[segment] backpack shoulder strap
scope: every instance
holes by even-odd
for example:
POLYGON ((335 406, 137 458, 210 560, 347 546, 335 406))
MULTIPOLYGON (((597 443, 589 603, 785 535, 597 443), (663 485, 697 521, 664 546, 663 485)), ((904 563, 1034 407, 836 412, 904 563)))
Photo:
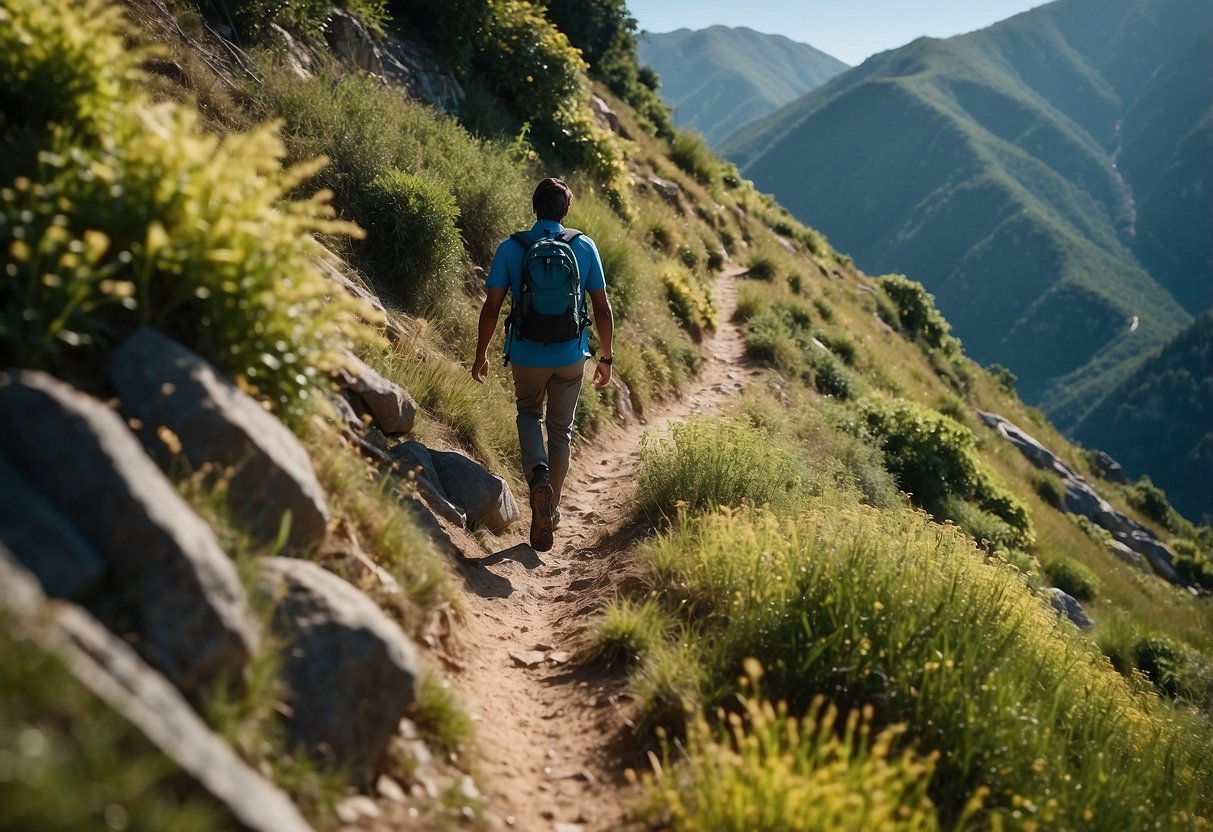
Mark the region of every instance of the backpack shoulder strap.
POLYGON ((511 239, 521 244, 525 249, 530 247, 537 239, 537 238, 532 231, 523 231, 511 235, 510 239, 511 239))
POLYGON ((557 235, 558 239, 567 244, 571 244, 574 240, 583 235, 581 231, 571 228, 565 227, 557 235))

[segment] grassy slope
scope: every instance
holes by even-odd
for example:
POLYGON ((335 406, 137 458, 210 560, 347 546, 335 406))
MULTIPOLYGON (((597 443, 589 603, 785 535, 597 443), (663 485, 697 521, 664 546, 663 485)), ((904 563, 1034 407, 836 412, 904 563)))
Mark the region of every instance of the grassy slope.
MULTIPOLYGON (((1121 2, 1111 9, 1070 2, 1054 4, 967 36, 946 41, 922 40, 875 58, 730 139, 725 150, 761 187, 770 187, 796 214, 818 224, 866 269, 904 271, 928 285, 976 359, 1009 365, 1020 375, 1022 391, 1068 427, 1127 371, 1115 365, 1150 352, 1188 320, 1187 315, 1136 261, 1133 251, 1131 195, 1109 162, 1116 145, 1116 121, 1136 98, 1125 63, 1164 58, 1150 38, 1123 24, 1138 8, 1121 2), (1126 324, 1134 314, 1141 324, 1130 337, 1126 324)), ((1168 24, 1186 15, 1195 36, 1209 14, 1187 4, 1161 20, 1168 24)), ((1186 259, 1186 280, 1193 281, 1193 260, 1186 259)))
MULTIPOLYGON (((592 234, 600 246, 621 309, 618 370, 641 408, 677 392, 697 363, 693 333, 711 326, 703 311, 712 253, 728 248, 742 262, 765 263, 770 281, 747 283, 753 313, 783 304, 836 354, 824 374, 819 348, 795 332, 773 331, 781 380, 772 377, 774 394, 752 393, 737 413, 764 444, 750 450, 785 462, 803 485, 772 492, 783 511, 797 513, 822 569, 801 608, 844 653, 877 602, 888 605, 892 633, 932 630, 921 603, 932 601, 975 634, 957 650, 976 648, 1003 631, 1027 644, 1042 639, 1047 673, 1055 673, 1059 656, 1073 651, 1128 717, 1143 723, 1127 734, 1133 743, 1154 735, 1170 740, 1190 719, 1111 674, 1087 641, 1042 618, 1019 579, 1003 567, 982 564, 983 556, 959 533, 906 513, 869 438, 848 431, 856 417, 853 404, 823 398, 811 386, 908 400, 957 418, 976 434, 976 452, 995 476, 1029 509, 1037 540, 1017 562, 1035 573, 1032 559, 1082 563, 1099 575, 1100 589, 1089 607, 1101 628, 1095 634, 1102 643, 1133 644, 1138 630, 1157 630, 1206 654, 1213 652, 1213 611, 1186 595, 1126 567, 1036 494, 1037 472, 1012 447, 975 422, 972 406, 1000 412, 1030 430, 1079 470, 1089 472, 1085 458, 1040 417, 961 356, 927 351, 881 321, 888 303, 818 234, 799 225, 706 154, 683 168, 670 161, 667 145, 644 134, 626 106, 608 95, 633 140, 627 149, 641 180, 650 173, 674 180, 682 189, 681 207, 676 211, 651 192, 636 187, 625 219, 600 196, 591 180, 578 176, 576 215, 569 220, 592 234), (987 613, 984 601, 966 606, 935 594, 940 586, 965 587, 973 598, 993 587, 1025 614, 1029 628, 1021 631, 987 613), (837 575, 863 576, 846 592, 829 592, 837 575), (857 510, 862 499, 881 507, 857 510)), ((287 144, 293 154, 324 152, 337 160, 335 175, 374 178, 381 171, 340 167, 343 155, 385 168, 401 165, 435 180, 454 200, 479 174, 472 163, 493 159, 492 175, 514 168, 520 181, 539 172, 520 160, 509 145, 470 138, 458 125, 396 94, 342 86, 343 72, 306 84, 266 72, 238 100, 255 103, 252 114, 231 110, 211 125, 239 124, 271 113, 287 118, 287 144), (448 152, 434 159, 410 138, 432 136, 448 152), (375 161, 350 152, 369 140, 384 152, 375 161), (338 107, 336 120, 293 118, 338 107), (329 134, 315 123, 343 126, 329 134)), ((423 407, 418 433, 429 442, 459 446, 508 473, 516 450, 497 415, 510 406, 501 370, 485 388, 474 387, 465 373, 477 299, 460 291, 460 266, 448 285, 450 303, 406 319, 408 336, 388 351, 372 350, 367 357, 412 390, 423 407)), ((375 595, 412 633, 423 629, 429 611, 458 600, 449 567, 401 510, 390 489, 312 418, 301 428, 340 523, 407 588, 405 598, 375 595)), ((1020 723, 1001 719, 1016 708, 1020 690, 1008 679, 1007 693, 980 700, 982 679, 968 673, 935 690, 938 704, 968 699, 989 704, 990 717, 950 726, 946 735, 916 721, 900 749, 963 751, 996 748, 1020 723)), ((789 690, 819 691, 843 709, 876 705, 878 726, 906 715, 862 685, 840 695, 838 676, 821 676, 793 639, 779 648, 804 670, 771 695, 785 696, 789 690)), ((265 730, 281 691, 235 707, 223 726, 255 763, 276 752, 259 732, 265 730)), ((1124 818, 1124 800, 1144 793, 1153 800, 1156 769, 1143 757, 1119 758, 1130 781, 1141 765, 1143 790, 1125 789, 1119 797, 1104 784, 1093 804, 1111 824, 1124 818)), ((963 767, 965 778, 944 780, 930 792, 945 808, 944 820, 959 814, 956 804, 977 796, 983 774, 963 767)), ((512 215, 484 205, 461 216, 460 239, 473 252, 469 229, 513 222, 512 215)), ((611 399, 586 392, 579 428, 584 434, 611 417, 611 399)), ((859 777, 834 779, 826 765, 823 782, 844 795, 871 793, 876 782, 864 768, 859 777)), ((649 689, 660 693, 679 681, 677 660, 647 665, 649 689)), ((1045 712, 1075 736, 1073 750, 1088 751, 1097 737, 1055 710, 1045 712)), ((681 560, 697 551, 693 534, 654 544, 681 560)), ((739 669, 735 662, 707 665, 716 675, 711 694, 728 688, 739 669)), ((1188 765, 1185 747, 1176 747, 1185 790, 1209 773, 1188 765)), ((865 733, 855 741, 878 769, 891 750, 871 747, 865 733)), ((1184 809, 1200 801, 1189 789, 1165 819, 1180 827, 1184 809)), ((1068 747, 1049 731, 1022 755, 1068 747)), ((989 812, 1008 814, 1016 803, 1004 787, 992 800, 989 812)), ((771 588, 787 582, 797 573, 782 568, 761 575, 771 588)), ((1007 767, 1033 769, 1034 757, 1015 754, 1004 758, 1007 767)), ((1116 506, 1128 511, 1126 491, 1101 483, 1116 506)), ((744 647, 767 661, 775 659, 758 640, 744 647)), ((915 810, 934 817, 919 803, 920 790, 907 789, 915 810)), ((727 603, 731 593, 708 592, 705 602, 727 603)), ((918 784, 925 771, 909 764, 905 777, 918 784)), ((729 533, 745 538, 747 526, 737 516, 729 533)), ((911 688, 897 688, 891 701, 905 705, 911 688)), ((1036 772, 1025 783, 1046 782, 1053 769, 1036 772)), ((689 684, 690 702, 713 702, 689 684)), ((298 796, 303 785, 286 777, 280 782, 298 796)), ((763 794, 789 796, 781 780, 763 794)), ((1066 812, 1082 816, 1082 804, 1066 803, 1066 812)), ((905 662, 938 660, 906 652, 905 662)), ((215 494, 192 495, 205 508, 215 494)), ((654 587, 677 601, 666 583, 654 587)), ((753 527, 760 532, 767 521, 758 516, 753 527)), ((869 686, 879 674, 862 674, 869 686)))
POLYGON ((779 35, 762 34, 749 29, 715 26, 702 30, 682 29, 667 33, 644 33, 639 40, 639 59, 652 67, 661 75, 663 99, 676 109, 680 126, 702 132, 711 145, 717 145, 735 131, 813 89, 847 69, 846 64, 817 49, 779 35))

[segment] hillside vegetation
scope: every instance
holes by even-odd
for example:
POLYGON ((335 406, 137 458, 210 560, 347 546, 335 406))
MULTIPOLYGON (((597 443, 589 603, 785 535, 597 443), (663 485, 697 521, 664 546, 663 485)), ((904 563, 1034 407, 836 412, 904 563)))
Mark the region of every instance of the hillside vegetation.
MULTIPOLYGON (((597 241, 616 313, 617 384, 582 393, 575 429, 582 444, 623 420, 654 419, 694 384, 715 333, 728 328, 760 381, 732 395, 722 413, 703 413, 646 435, 620 527, 560 529, 596 537, 550 579, 607 587, 578 600, 575 687, 585 672, 626 689, 630 715, 601 745, 623 745, 640 769, 606 784, 612 811, 643 828, 689 830, 1063 828, 1205 829, 1213 809, 1213 608, 1213 532, 1179 517, 1156 487, 1099 480, 1089 459, 1016 395, 1008 373, 981 369, 922 285, 898 273, 868 279, 818 231, 801 223, 695 138, 673 128, 636 60, 633 22, 622 2, 362 0, 343 11, 328 3, 227 2, 231 17, 189 0, 0 0, 0 308, 0 369, 44 370, 105 401, 115 393, 103 369, 126 335, 148 324, 187 344, 287 424, 303 444, 332 513, 319 544, 285 552, 289 519, 268 542, 250 533, 230 495, 231 471, 186 466, 173 432, 153 431, 165 472, 251 586, 258 564, 288 552, 338 574, 400 626, 423 658, 415 699, 374 776, 364 777, 283 733, 294 703, 284 664, 302 660, 267 634, 240 673, 196 694, 187 706, 255 772, 275 783, 315 828, 495 828, 526 799, 483 789, 483 743, 494 727, 469 718, 459 695, 485 645, 465 636, 473 568, 487 572, 508 551, 529 551, 513 530, 462 529, 417 502, 419 480, 372 464, 402 442, 344 426, 333 407, 334 378, 355 354, 417 399, 413 438, 436 450, 457 450, 501 476, 523 506, 509 372, 496 364, 483 387, 467 374, 484 278, 497 242, 527 222, 530 187, 544 174, 567 175, 577 196, 568 222, 597 241), (1121 559, 1107 530, 1066 511, 1057 469, 1037 468, 978 414, 994 411, 1034 434, 1141 532, 1171 544, 1179 583, 1164 581, 1138 558, 1121 559), (452 114, 344 57, 337 32, 353 20, 377 37, 409 38, 464 94, 452 114), (1082 631, 1057 611, 1055 588, 1079 599, 1095 626, 1082 631), (718 286, 737 294, 724 316, 718 286)), ((56 642, 32 635, 70 601, 27 619, 15 583, 1 586, 0 827, 227 828, 225 808, 183 781, 133 727, 63 669, 56 642)), ((557 710, 529 729, 536 757, 552 732, 581 732, 587 724, 557 710)), ((493 635, 517 650, 534 647, 526 625, 493 619, 493 635)), ((101 615, 116 601, 105 588, 87 602, 101 615)), ((259 623, 272 617, 264 599, 251 604, 259 623)), ((493 680, 523 669, 491 666, 493 680)))
POLYGON ((1069 433, 1139 362, 1212 304, 1213 242, 1207 227, 1207 194, 1213 182, 1209 138, 1208 52, 1213 19, 1208 3, 1060 0, 969 35, 943 40, 922 39, 878 56, 729 138, 723 152, 800 218, 816 225, 869 272, 901 271, 925 283, 977 361, 1005 365, 1017 375, 1019 391, 1069 433))
POLYGON ((764 34, 744 27, 713 26, 702 30, 681 29, 665 33, 644 32, 638 39, 638 57, 661 77, 660 95, 675 110, 680 127, 701 132, 713 148, 737 130, 805 94, 848 68, 843 62, 810 45, 796 42, 781 35, 764 34))

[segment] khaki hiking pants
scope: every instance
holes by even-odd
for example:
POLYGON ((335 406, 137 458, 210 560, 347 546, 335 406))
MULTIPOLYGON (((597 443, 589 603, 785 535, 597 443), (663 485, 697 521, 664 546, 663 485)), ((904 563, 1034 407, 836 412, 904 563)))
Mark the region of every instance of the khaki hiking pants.
POLYGON ((523 475, 529 481, 537 465, 547 464, 554 495, 554 506, 558 506, 570 462, 572 426, 583 377, 585 358, 573 364, 555 368, 528 367, 512 364, 517 404, 517 420, 523 475), (546 425, 547 435, 546 450, 541 422, 546 425))

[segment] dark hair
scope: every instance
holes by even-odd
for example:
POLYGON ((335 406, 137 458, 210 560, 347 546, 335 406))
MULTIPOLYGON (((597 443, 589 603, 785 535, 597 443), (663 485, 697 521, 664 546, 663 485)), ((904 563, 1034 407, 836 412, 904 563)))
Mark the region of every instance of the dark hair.
POLYGON ((539 183, 534 192, 532 201, 534 213, 538 219, 543 219, 559 221, 566 216, 572 203, 573 195, 571 189, 563 179, 557 178, 546 178, 539 183))

